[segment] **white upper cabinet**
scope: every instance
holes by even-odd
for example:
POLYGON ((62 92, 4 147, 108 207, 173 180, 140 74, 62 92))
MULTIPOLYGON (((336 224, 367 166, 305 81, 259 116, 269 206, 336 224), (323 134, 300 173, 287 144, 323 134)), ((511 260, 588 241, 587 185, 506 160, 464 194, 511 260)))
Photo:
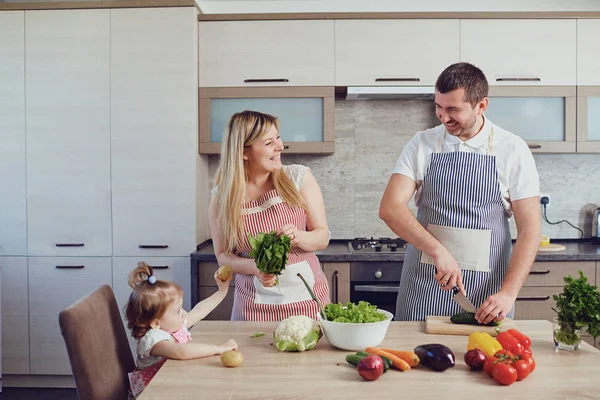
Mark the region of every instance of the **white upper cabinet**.
POLYGON ((392 20, 335 20, 335 84, 339 86, 378 85, 398 85, 433 86, 439 75, 447 66, 460 61, 459 49, 460 45, 459 20, 407 20, 396 19, 392 20))
POLYGON ((282 21, 224 21, 199 23, 199 87, 263 86, 334 86, 334 20, 284 20, 282 21))
POLYGON ((111 255, 110 136, 110 97, 109 10, 62 10, 58 11, 26 11, 26 94, 28 255, 111 255))
POLYGON ((115 9, 111 11, 111 142, 113 221, 113 253, 119 256, 159 256, 188 255, 196 248, 196 164, 198 156, 197 31, 198 22, 195 8, 138 8, 134 9, 115 9))
POLYGON ((494 20, 461 20, 461 61, 470 62, 482 69, 491 85, 509 85, 576 86, 577 34, 576 20, 555 20, 537 19, 510 20, 496 19, 494 20))
POLYGON ((26 222, 26 170, 25 141, 25 50, 24 11, 0 12, 0 192, 0 255, 27 255, 26 222))
POLYGON ((577 21, 577 84, 581 86, 600 85, 600 53, 599 49, 600 29, 600 19, 581 19, 577 21))

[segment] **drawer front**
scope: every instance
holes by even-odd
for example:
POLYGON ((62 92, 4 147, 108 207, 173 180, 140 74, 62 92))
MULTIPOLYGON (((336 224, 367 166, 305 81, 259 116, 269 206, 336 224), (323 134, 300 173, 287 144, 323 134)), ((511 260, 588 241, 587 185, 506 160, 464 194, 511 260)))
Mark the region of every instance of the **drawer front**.
MULTIPOLYGON (((231 315, 234 297, 234 290, 230 289, 227 294, 225 298, 204 320, 231 320, 231 315)), ((214 294, 218 289, 216 286, 212 287, 205 286, 201 286, 199 289, 199 295, 200 301, 214 294)))
POLYGON ((31 374, 56 375, 71 375, 72 372, 64 341, 59 328, 58 316, 61 311, 88 294, 105 284, 111 285, 111 259, 107 257, 89 257, 85 258, 67 257, 48 258, 42 257, 30 257, 28 261, 29 293, 30 358, 31 374))
MULTIPOLYGON (((200 262, 198 267, 199 279, 199 287, 214 286, 216 289, 216 283, 214 279, 214 274, 219 268, 218 263, 214 262, 200 262)), ((229 285, 231 287, 235 286, 235 273, 229 285)))
POLYGON ((596 273, 594 261, 580 262, 535 262, 524 284, 525 287, 549 287, 551 286, 564 287, 564 277, 570 275, 577 278, 581 269, 590 283, 594 285, 596 273))
POLYGON ((552 295, 557 295, 562 292, 562 287, 523 287, 519 293, 515 306, 515 319, 522 320, 547 320, 552 321, 556 314, 552 309, 555 305, 552 295))

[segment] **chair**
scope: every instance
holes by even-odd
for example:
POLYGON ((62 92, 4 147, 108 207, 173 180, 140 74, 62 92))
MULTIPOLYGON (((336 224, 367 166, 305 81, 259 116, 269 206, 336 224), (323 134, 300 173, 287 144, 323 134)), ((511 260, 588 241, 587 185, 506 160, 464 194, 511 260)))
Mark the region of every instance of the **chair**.
POLYGON ((128 373, 134 370, 135 365, 117 303, 110 285, 104 285, 60 312, 59 317, 59 324, 66 346, 79 398, 92 400, 127 399, 129 386, 128 373))

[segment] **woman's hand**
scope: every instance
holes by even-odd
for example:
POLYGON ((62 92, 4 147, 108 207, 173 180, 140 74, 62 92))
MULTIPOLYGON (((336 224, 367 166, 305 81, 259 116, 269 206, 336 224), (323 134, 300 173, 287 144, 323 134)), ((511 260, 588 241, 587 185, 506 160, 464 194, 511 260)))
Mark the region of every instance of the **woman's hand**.
POLYGON ((466 292, 463 285, 461 270, 457 263, 450 253, 444 248, 439 253, 433 256, 433 258, 437 273, 435 274, 435 278, 441 286, 441 290, 450 290, 457 286, 466 297, 466 292))
POLYGON ((278 236, 285 235, 289 237, 291 246, 298 247, 302 247, 303 238, 306 231, 300 231, 295 225, 291 224, 287 224, 279 228, 276 232, 278 236))
POLYGON ((214 275, 214 279, 216 282, 218 287, 218 291, 220 292, 227 293, 229 288, 229 284, 233 276, 232 274, 226 281, 222 281, 218 276, 218 270, 217 270, 214 275))
POLYGON ((258 274, 255 275, 264 287, 271 287, 275 285, 276 279, 276 275, 272 274, 266 274, 261 271, 258 271, 258 274))

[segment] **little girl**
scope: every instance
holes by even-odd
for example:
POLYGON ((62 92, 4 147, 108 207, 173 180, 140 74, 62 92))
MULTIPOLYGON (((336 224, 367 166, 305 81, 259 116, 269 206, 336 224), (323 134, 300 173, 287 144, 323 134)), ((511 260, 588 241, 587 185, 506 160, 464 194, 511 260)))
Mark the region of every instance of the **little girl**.
POLYGON ((192 326, 205 317, 224 299, 229 287, 230 278, 224 282, 217 278, 217 272, 214 277, 218 287, 218 292, 200 302, 188 313, 182 309, 183 297, 183 292, 180 286, 173 282, 157 280, 153 273, 152 268, 143 262, 139 262, 137 267, 129 274, 129 284, 133 289, 125 310, 128 325, 133 337, 137 339, 137 353, 136 370, 129 374, 130 385, 133 396, 138 396, 167 359, 177 359, 182 360, 217 355, 229 350, 237 350, 237 343, 232 339, 220 345, 213 345, 198 343, 189 343, 191 336, 188 328, 192 326))

